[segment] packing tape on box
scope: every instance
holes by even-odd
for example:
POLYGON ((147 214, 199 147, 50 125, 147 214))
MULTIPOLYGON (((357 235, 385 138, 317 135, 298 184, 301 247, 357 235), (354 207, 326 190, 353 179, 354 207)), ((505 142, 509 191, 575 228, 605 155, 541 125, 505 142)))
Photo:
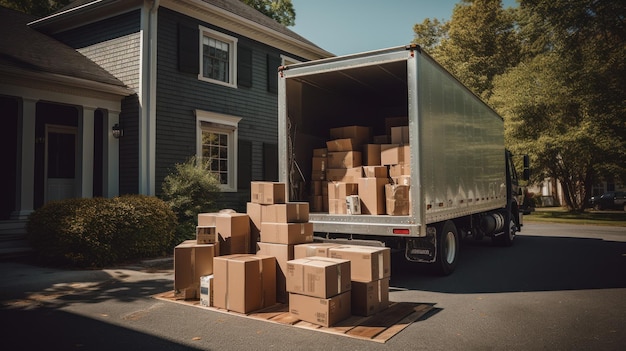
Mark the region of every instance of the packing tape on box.
POLYGON ((382 251, 378 253, 378 266, 379 270, 378 275, 378 279, 382 279, 384 276, 384 264, 383 253, 382 251))
POLYGON ((257 260, 259 267, 259 275, 261 290, 261 308, 265 307, 265 291, 264 287, 265 287, 264 283, 263 268, 263 263, 262 258, 254 256, 251 257, 253 257, 257 260))

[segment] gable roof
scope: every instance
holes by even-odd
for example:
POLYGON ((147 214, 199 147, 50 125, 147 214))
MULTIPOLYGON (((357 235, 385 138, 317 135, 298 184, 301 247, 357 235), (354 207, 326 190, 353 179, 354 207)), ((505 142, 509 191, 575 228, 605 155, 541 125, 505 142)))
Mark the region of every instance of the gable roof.
POLYGON ((0 72, 5 73, 15 72, 32 73, 36 75, 51 74, 63 78, 78 79, 105 84, 110 86, 125 89, 125 85, 120 81, 101 67, 72 48, 50 37, 31 28, 27 24, 35 19, 35 17, 8 8, 0 7, 0 32, 5 34, 0 36, 0 72))

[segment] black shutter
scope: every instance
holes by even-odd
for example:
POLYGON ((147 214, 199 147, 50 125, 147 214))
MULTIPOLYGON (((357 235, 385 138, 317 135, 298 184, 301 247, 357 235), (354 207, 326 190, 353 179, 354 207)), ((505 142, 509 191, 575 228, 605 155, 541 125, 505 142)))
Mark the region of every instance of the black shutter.
POLYGON ((237 77, 237 82, 238 86, 243 87, 252 87, 252 50, 249 48, 241 45, 238 47, 238 51, 237 56, 238 56, 237 77))
POLYGON ((272 56, 268 54, 267 57, 267 88, 268 92, 274 93, 278 93, 278 68, 281 64, 282 61, 280 57, 272 56))
POLYGON ((238 165, 238 176, 237 183, 238 189, 250 189, 250 183, 252 179, 252 142, 244 140, 239 140, 238 145, 238 157, 237 161, 238 165))
POLYGON ((178 69, 182 72, 194 74, 199 74, 200 60, 199 45, 199 28, 189 27, 179 23, 178 30, 178 69))
POLYGON ((263 143, 263 180, 268 181, 278 181, 278 144, 263 143))

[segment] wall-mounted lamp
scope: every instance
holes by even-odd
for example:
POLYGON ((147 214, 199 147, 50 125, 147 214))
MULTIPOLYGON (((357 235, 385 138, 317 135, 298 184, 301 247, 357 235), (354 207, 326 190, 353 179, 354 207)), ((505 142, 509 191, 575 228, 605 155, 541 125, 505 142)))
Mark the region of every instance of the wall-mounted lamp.
POLYGON ((124 132, 122 128, 116 123, 112 128, 112 133, 114 138, 119 138, 123 136, 124 134, 124 132))

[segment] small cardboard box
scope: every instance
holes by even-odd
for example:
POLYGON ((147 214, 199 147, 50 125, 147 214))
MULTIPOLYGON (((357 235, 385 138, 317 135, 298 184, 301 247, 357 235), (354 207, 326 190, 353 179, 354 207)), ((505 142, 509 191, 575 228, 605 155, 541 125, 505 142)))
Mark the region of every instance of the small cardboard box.
POLYGON ((361 145, 366 144, 369 142, 371 134, 371 130, 369 127, 361 126, 345 126, 347 127, 330 128, 330 139, 340 139, 349 138, 354 139, 357 145, 361 145))
POLYGON ((295 293, 322 298, 326 298, 334 296, 350 290, 351 286, 350 261, 343 259, 338 259, 323 257, 316 257, 314 256, 305 258, 288 261, 286 277, 287 283, 287 291, 291 293, 295 293))
POLYGON ((409 144, 409 127, 407 126, 400 126, 396 127, 391 127, 391 143, 394 144, 399 144, 403 145, 405 144, 409 144))
POLYGON ((216 257, 214 261, 214 306, 220 308, 241 313, 248 313, 266 307, 274 305, 276 301, 276 259, 271 256, 249 255, 233 255, 216 257))
POLYGON ((330 201, 332 199, 345 201, 346 196, 353 195, 358 195, 358 183, 334 182, 328 182, 328 197, 330 201))
POLYGON ((309 221, 309 203, 303 202, 291 202, 283 204, 265 205, 262 209, 262 214, 263 222, 280 223, 303 223, 309 221))
POLYGON ((327 157, 313 157, 312 160, 312 171, 325 171, 327 167, 328 163, 327 157))
POLYGON ((351 281, 367 282, 390 277, 391 273, 391 262, 390 249, 386 247, 377 247, 353 245, 344 245, 328 249, 329 257, 350 260, 351 262, 351 281))
POLYGON ((404 146, 396 144, 385 144, 381 146, 381 164, 384 165, 407 164, 410 163, 410 146, 404 146))
POLYGON ((338 169, 327 169, 326 176, 328 181, 344 182, 351 183, 356 183, 358 179, 362 176, 362 167, 357 167, 351 168, 346 169, 342 168, 338 169))
POLYGON ((395 216, 410 215, 410 185, 390 184, 385 184, 386 207, 386 211, 388 215, 395 216))
POLYGON ((187 299, 198 299, 200 296, 200 277, 203 276, 213 274, 213 262, 216 255, 216 246, 213 244, 199 244, 194 240, 187 240, 180 244, 174 248, 174 285, 175 295, 180 298, 187 299))
POLYGON ((202 276, 200 279, 200 305, 208 307, 213 307, 213 280, 214 276, 212 275, 202 276))
POLYGON ((341 244, 327 243, 308 243, 304 244, 294 245, 294 259, 298 259, 313 256, 325 257, 329 257, 328 251, 330 248, 342 246, 341 244))
POLYGON ((358 178, 359 195, 361 202, 361 212, 364 214, 369 214, 376 215, 385 214, 385 186, 388 182, 388 178, 358 178))
POLYGON ((196 240, 198 244, 214 244, 218 242, 216 228, 215 226, 196 226, 196 240))
POLYGON ((385 309, 389 306, 389 277, 369 282, 362 282, 352 281, 351 299, 351 307, 352 315, 369 316, 379 312, 385 309))
POLYGON ((313 223, 280 223, 262 222, 261 233, 261 242, 284 244, 297 244, 311 242, 313 241, 313 223))
POLYGON ((346 292, 326 299, 291 293, 289 296, 289 310, 291 315, 295 318, 318 325, 329 327, 351 316, 351 292, 346 292))
POLYGON ((362 164, 365 166, 374 166, 381 165, 381 148, 380 144, 367 144, 362 147, 363 152, 362 159, 362 164))
POLYGON ((260 239, 260 234, 262 219, 262 210, 266 205, 257 204, 257 203, 248 202, 246 212, 250 219, 250 248, 249 252, 253 254, 256 250, 256 244, 260 239))
POLYGON ((359 150, 361 146, 355 139, 349 138, 344 138, 342 139, 336 139, 330 140, 326 142, 329 157, 332 152, 344 152, 348 151, 359 150))
POLYGON ((410 164, 407 163, 403 164, 389 165, 389 176, 392 177, 406 176, 410 176, 411 173, 410 164))
POLYGON ((285 203, 286 199, 286 187, 285 183, 275 182, 256 182, 252 181, 251 184, 251 202, 255 203, 264 204, 274 204, 285 203))
POLYGON ((363 169, 363 174, 365 178, 388 178, 388 170, 386 166, 364 166, 363 169))
POLYGON ((276 300, 281 303, 288 303, 288 294, 286 288, 286 282, 287 262, 294 259, 294 245, 278 244, 259 242, 257 244, 258 248, 257 255, 272 256, 276 258, 276 300))
POLYGON ((313 149, 313 157, 327 157, 327 152, 328 152, 327 148, 316 148, 318 149, 313 149))
POLYGON ((344 151, 340 152, 329 152, 328 157, 328 168, 351 168, 358 167, 362 165, 362 153, 359 151, 344 151))

